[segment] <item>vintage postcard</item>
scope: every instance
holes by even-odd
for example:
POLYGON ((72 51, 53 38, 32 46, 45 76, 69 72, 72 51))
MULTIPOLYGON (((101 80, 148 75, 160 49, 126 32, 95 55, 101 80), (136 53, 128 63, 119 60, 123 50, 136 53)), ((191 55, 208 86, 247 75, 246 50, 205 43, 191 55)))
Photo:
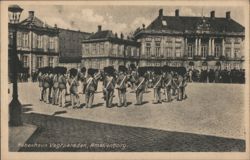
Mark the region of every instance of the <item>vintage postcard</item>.
POLYGON ((89 159, 240 159, 249 160, 249 1, 245 0, 215 1, 197 1, 192 1, 46 1, 1 1, 1 156, 2 160, 89 159))

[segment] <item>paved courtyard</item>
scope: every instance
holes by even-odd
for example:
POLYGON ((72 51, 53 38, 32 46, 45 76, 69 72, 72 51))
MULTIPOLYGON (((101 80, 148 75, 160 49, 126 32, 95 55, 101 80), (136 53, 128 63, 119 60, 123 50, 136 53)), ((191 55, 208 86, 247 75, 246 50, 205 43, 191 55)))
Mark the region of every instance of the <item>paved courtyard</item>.
MULTIPOLYGON (((81 95, 82 108, 78 109, 72 109, 68 104, 68 108, 62 108, 48 104, 39 101, 39 89, 37 83, 21 83, 19 86, 19 98, 23 106, 23 118, 24 122, 39 126, 37 132, 26 142, 30 144, 51 144, 39 148, 35 147, 22 147, 20 151, 33 151, 37 150, 46 151, 245 151, 244 100, 244 85, 234 84, 202 84, 198 83, 188 84, 187 91, 188 98, 184 101, 179 102, 175 100, 170 103, 152 104, 153 96, 153 92, 151 89, 144 97, 144 105, 140 106, 134 105, 135 101, 135 94, 128 91, 127 95, 129 104, 128 107, 121 107, 105 108, 100 84, 94 100, 94 106, 91 110, 84 107, 84 96, 81 95), (83 147, 54 147, 61 144, 78 143, 83 144, 83 147), (117 146, 112 148, 111 144, 117 146)), ((118 99, 116 95, 114 102, 116 105, 118 99)), ((69 101, 69 96, 66 100, 69 101)))

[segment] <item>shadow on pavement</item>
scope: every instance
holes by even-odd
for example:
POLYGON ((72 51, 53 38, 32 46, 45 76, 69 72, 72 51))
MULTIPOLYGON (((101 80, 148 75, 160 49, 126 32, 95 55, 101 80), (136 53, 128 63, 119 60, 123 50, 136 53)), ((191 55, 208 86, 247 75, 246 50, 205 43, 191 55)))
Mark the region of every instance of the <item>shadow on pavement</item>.
POLYGON ((53 113, 52 116, 58 115, 61 114, 67 113, 67 111, 57 111, 53 113))
POLYGON ((32 113, 30 114, 23 114, 23 121, 26 123, 32 123, 40 128, 28 139, 26 143, 30 147, 24 146, 18 151, 25 152, 102 152, 144 152, 148 151, 155 152, 245 152, 245 140, 228 138, 180 132, 167 131, 137 127, 123 126, 75 119, 32 113))

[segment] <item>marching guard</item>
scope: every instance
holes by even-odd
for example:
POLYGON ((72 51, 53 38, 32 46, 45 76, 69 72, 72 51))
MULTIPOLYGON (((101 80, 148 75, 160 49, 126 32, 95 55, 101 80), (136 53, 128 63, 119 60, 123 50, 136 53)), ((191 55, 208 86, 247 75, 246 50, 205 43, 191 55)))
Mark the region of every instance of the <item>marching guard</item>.
POLYGON ((125 72, 126 72, 126 70, 125 66, 119 66, 119 74, 117 80, 117 84, 118 96, 119 102, 118 107, 123 107, 121 106, 127 107, 126 92, 127 87, 126 85, 128 78, 125 72))
POLYGON ((86 82, 84 88, 85 86, 85 94, 86 108, 91 108, 93 103, 94 98, 94 94, 96 90, 96 83, 97 83, 95 79, 94 78, 94 70, 91 68, 89 68, 87 72, 88 74, 86 78, 86 82))
POLYGON ((63 67, 59 72, 58 85, 59 83, 59 91, 58 95, 59 95, 58 99, 59 107, 65 107, 66 91, 66 83, 67 83, 65 75, 66 73, 66 68, 64 69, 63 67))
POLYGON ((155 104, 162 103, 161 100, 161 95, 162 79, 161 70, 158 68, 156 68, 155 72, 156 74, 154 82, 154 88, 153 86, 154 90, 154 101, 153 103, 155 104))
POLYGON ((40 70, 39 75, 38 73, 38 78, 40 93, 40 101, 41 101, 45 100, 42 98, 44 98, 43 93, 44 95, 44 89, 43 84, 44 86, 43 82, 44 84, 44 77, 43 70, 40 70))
POLYGON ((58 103, 59 89, 59 84, 58 79, 59 77, 57 68, 55 68, 54 71, 53 83, 52 94, 52 103, 53 105, 57 105, 58 103))
POLYGON ((103 89, 105 93, 106 107, 110 108, 111 106, 112 108, 113 94, 114 94, 115 82, 114 71, 113 67, 109 66, 111 67, 107 67, 106 71, 107 73, 107 75, 104 80, 104 86, 103 86, 104 88, 103 89))
POLYGON ((78 108, 80 105, 80 103, 78 89, 79 84, 78 79, 78 73, 77 69, 73 68, 70 71, 70 76, 69 81, 68 79, 70 93, 71 103, 72 108, 78 108), (76 102, 76 107, 75 105, 76 102))
POLYGON ((136 97, 136 104, 134 105, 142 105, 143 99, 143 94, 145 90, 146 84, 146 80, 144 76, 144 72, 143 68, 138 68, 138 73, 139 75, 135 83, 136 87, 135 89, 136 97))

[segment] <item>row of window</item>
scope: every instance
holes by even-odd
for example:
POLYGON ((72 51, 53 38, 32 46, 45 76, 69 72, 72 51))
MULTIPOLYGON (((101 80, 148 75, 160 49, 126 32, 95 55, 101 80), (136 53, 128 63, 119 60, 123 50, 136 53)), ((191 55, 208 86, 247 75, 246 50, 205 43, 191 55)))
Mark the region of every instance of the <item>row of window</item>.
MULTIPOLYGON (((94 44, 94 43, 90 45, 85 43, 84 48, 85 53, 82 53, 86 55, 91 54, 105 54, 105 50, 104 43, 100 43, 94 44)), ((112 44, 110 53, 113 55, 123 55, 124 53, 124 46, 120 45, 113 45, 112 44)), ((129 46, 127 46, 126 49, 125 54, 128 56, 136 56, 137 54, 137 49, 129 46)), ((108 47, 107 45, 106 47, 108 47)))
MULTIPOLYGON (((55 37, 45 37, 42 35, 38 35, 34 34, 33 37, 32 44, 33 42, 33 48, 37 48, 42 49, 47 46, 48 46, 49 49, 55 49, 56 47, 56 41, 55 37)), ((17 35, 17 46, 19 47, 23 47, 28 48, 29 46, 29 42, 30 36, 29 38, 29 33, 22 32, 18 32, 17 35)))
MULTIPOLYGON (((44 58, 42 56, 38 56, 37 58, 36 56, 36 68, 44 67, 44 58)), ((29 62, 30 64, 29 57, 30 56, 22 56, 23 67, 27 68, 28 66, 29 68, 29 62)), ((48 66, 53 67, 54 63, 54 58, 52 57, 48 57, 48 66)))

